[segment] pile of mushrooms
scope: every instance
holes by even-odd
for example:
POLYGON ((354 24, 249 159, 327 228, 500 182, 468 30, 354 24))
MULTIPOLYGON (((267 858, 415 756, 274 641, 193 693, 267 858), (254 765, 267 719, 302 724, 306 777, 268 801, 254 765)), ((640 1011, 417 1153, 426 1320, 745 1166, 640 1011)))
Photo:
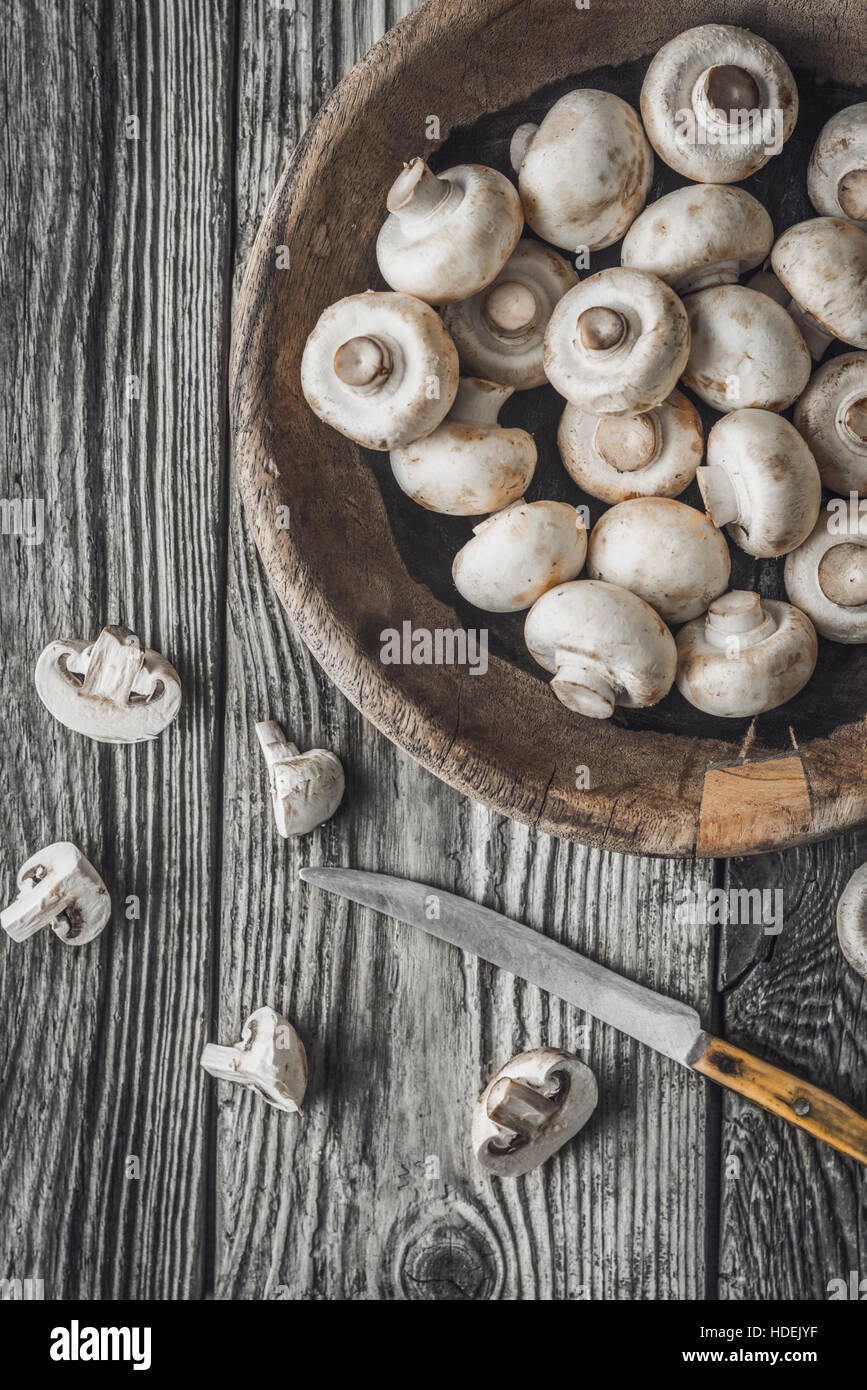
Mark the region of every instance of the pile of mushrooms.
POLYGON ((798 87, 782 55, 764 37, 714 22, 689 29, 664 45, 648 65, 637 110, 611 93, 577 87, 559 98, 539 122, 518 126, 508 152, 518 187, 494 168, 463 164, 436 175, 420 157, 411 158, 383 196, 387 215, 377 241, 377 261, 389 290, 352 295, 324 310, 307 343, 302 366, 303 392, 319 417, 366 447, 387 450, 398 487, 422 507, 451 516, 479 518, 452 563, 453 584, 464 602, 487 613, 527 612, 523 638, 560 702, 582 716, 608 718, 617 706, 647 707, 676 689, 697 708, 724 718, 752 717, 792 699, 808 681, 817 663, 817 633, 839 643, 867 642, 867 518, 842 523, 832 500, 823 511, 823 487, 843 497, 867 498, 867 351, 849 351, 812 370, 834 341, 867 350, 867 103, 841 110, 822 128, 805 175, 816 217, 776 230, 762 202, 738 185, 778 155, 798 120, 798 87), (586 536, 587 508, 549 499, 526 500, 538 460, 532 435, 497 418, 508 399, 548 383, 564 398, 557 443, 566 472, 584 493, 610 506, 586 536), (788 604, 729 587, 732 545, 757 558, 784 560, 788 604), (647 206, 655 154, 684 178, 684 185, 647 206), (620 242, 620 265, 585 275, 589 254, 620 242), (700 414, 683 388, 720 414, 705 442, 700 414), (677 500, 695 480, 705 511, 677 500))

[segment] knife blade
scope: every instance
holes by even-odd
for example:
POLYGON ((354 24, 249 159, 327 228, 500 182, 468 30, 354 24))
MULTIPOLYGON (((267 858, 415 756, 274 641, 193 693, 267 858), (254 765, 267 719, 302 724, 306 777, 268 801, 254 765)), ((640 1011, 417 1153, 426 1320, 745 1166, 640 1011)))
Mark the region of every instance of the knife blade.
POLYGON ((634 982, 540 933, 499 913, 444 890, 386 874, 356 869, 323 866, 301 868, 300 875, 304 882, 418 928, 535 985, 700 1074, 736 1092, 857 1160, 867 1165, 867 1120, 851 1107, 817 1087, 705 1031, 695 1008, 634 982))

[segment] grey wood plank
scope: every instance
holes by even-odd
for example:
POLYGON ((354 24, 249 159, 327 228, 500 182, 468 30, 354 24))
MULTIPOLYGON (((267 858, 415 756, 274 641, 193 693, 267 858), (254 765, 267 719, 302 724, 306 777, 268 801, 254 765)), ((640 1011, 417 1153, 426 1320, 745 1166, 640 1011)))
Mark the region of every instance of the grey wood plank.
MULTIPOLYGON (((850 835, 809 848, 730 862, 728 880, 731 889, 760 889, 781 894, 782 930, 777 936, 731 926, 724 931, 725 949, 721 962, 726 1037, 822 1086, 862 1111, 867 1111, 867 987, 839 952, 835 927, 836 902, 852 871, 867 855, 867 837, 850 835)), ((722 1128, 720 1298, 825 1300, 835 1291, 831 1281, 867 1278, 867 1179, 861 1166, 726 1092, 722 1128)))
POLYGON ((1 10, 5 191, 0 205, 3 494, 45 499, 45 539, 40 547, 0 535, 1 664, 6 706, 0 797, 6 816, 0 890, 8 901, 18 866, 29 853, 59 838, 74 839, 100 868, 114 898, 113 921, 98 942, 77 952, 47 933, 23 946, 0 941, 0 1027, 7 1042, 0 1065, 0 1124, 4 1137, 2 1274, 45 1279, 45 1297, 195 1297, 203 1290, 209 1093, 198 1068, 211 982, 216 885, 212 865, 218 822, 226 471, 223 380, 229 317, 228 296, 232 6, 225 0, 205 11, 193 0, 116 6, 32 5, 23 0, 1 10), (151 747, 116 748, 94 744, 56 724, 34 694, 32 671, 41 647, 57 635, 96 636, 103 621, 124 621, 177 664, 185 699, 178 723, 151 747), (140 899, 140 919, 124 918, 128 894, 140 899), (140 1158, 141 1177, 127 1177, 127 1157, 140 1158))
MULTIPOLYGON (((222 937, 219 971, 219 1041, 232 1040, 249 1011, 267 1001, 286 1011, 307 1043, 312 1076, 303 1121, 268 1111, 255 1096, 219 1085, 215 1289, 221 1298, 567 1298, 704 1297, 709 1093, 689 1074, 593 1024, 586 1056, 599 1077, 603 1100, 585 1135, 540 1172, 512 1184, 488 1181, 475 1167, 467 1140, 472 1104, 493 1071, 517 1050, 546 1043, 574 1049, 583 1043, 581 1017, 566 1006, 408 929, 310 893, 296 878, 304 862, 351 863, 409 875, 490 903, 708 1011, 712 944, 707 932, 688 934, 673 920, 679 893, 709 885, 713 866, 623 858, 554 841, 467 801, 426 773, 367 725, 314 664, 276 602, 233 496, 230 550, 222 937), (340 753, 348 772, 345 804, 333 821, 301 842, 281 842, 273 826, 253 722, 275 717, 305 746, 325 745, 340 753)), ((336 78, 365 51, 394 11, 344 3, 311 10, 246 7, 241 19, 237 171, 236 286, 264 206, 301 131, 336 78)))

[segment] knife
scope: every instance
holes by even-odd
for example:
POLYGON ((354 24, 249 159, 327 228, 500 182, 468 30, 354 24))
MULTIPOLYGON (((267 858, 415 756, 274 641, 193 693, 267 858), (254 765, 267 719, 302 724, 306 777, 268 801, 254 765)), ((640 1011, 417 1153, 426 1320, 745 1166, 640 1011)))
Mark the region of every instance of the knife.
POLYGON ((299 872, 305 882, 425 931, 547 991, 707 1078, 735 1092, 862 1163, 867 1164, 867 1118, 823 1090, 703 1030, 696 1009, 625 978, 544 935, 487 908, 440 889, 385 874, 345 868, 305 867, 299 872))

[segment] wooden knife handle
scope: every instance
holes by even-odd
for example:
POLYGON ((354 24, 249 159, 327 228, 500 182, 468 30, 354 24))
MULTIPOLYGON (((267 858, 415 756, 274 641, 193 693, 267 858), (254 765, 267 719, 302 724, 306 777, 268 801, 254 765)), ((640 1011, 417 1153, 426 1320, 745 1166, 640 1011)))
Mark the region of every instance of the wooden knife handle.
POLYGON ((711 1038, 708 1046, 693 1066, 697 1072, 788 1121, 845 1154, 867 1165, 867 1118, 825 1091, 721 1039, 711 1038))

